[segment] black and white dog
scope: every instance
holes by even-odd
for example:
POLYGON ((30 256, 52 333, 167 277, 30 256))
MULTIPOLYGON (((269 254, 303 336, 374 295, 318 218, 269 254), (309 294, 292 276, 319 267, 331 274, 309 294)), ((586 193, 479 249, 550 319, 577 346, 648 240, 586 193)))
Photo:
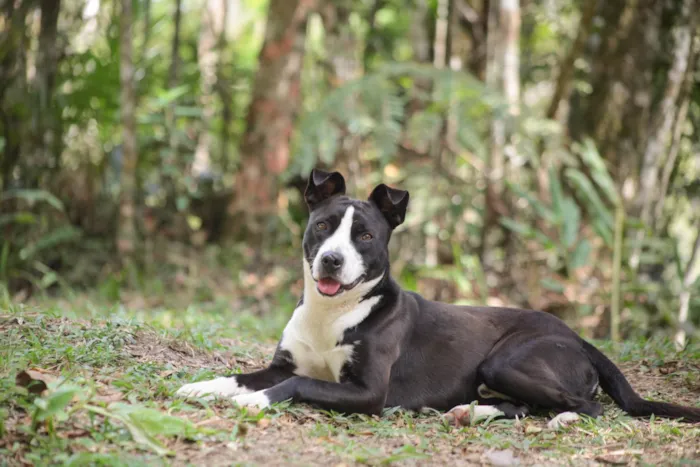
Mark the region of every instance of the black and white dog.
POLYGON ((388 247, 392 231, 404 221, 410 194, 380 184, 365 202, 345 196, 345 182, 342 174, 313 170, 304 196, 311 214, 303 239, 304 293, 284 331, 270 366, 259 371, 185 385, 176 394, 191 397, 229 397, 240 406, 264 407, 287 400, 347 413, 379 414, 384 407, 400 406, 407 409, 431 408, 448 411, 454 421, 468 412, 472 416, 523 416, 536 409, 560 413, 553 421, 555 427, 578 418, 578 413, 596 417, 602 413, 602 405, 593 399, 599 386, 630 416, 662 416, 700 423, 700 409, 641 399, 611 360, 581 338, 558 318, 543 312, 515 309, 459 306, 429 301, 415 293, 403 291, 391 277, 388 247))

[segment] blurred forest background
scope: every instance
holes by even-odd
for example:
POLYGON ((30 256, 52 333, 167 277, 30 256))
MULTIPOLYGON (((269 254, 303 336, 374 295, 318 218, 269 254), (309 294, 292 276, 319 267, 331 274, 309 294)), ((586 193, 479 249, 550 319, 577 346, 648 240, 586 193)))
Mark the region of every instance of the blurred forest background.
POLYGON ((392 240, 393 270, 403 286, 442 301, 527 306, 559 315, 588 337, 672 335, 680 345, 697 331, 700 318, 700 173, 699 0, 0 0, 0 285, 6 300, 17 303, 48 296, 88 293, 137 307, 179 306, 216 301, 251 307, 263 315, 284 305, 290 312, 301 289, 300 245, 307 212, 301 195, 312 166, 343 171, 352 195, 367 196, 374 184, 385 182, 411 191, 409 215, 392 240))

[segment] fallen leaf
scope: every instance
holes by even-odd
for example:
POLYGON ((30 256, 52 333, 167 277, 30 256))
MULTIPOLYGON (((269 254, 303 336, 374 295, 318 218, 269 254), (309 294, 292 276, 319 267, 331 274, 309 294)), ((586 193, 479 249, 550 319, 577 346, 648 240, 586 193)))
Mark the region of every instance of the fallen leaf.
POLYGON ((30 393, 36 394, 40 394, 48 388, 48 384, 55 381, 55 377, 44 370, 38 369, 29 369, 19 372, 16 377, 16 385, 28 389, 30 393))
POLYGON ((534 434, 542 432, 543 430, 542 428, 536 425, 528 425, 525 429, 525 433, 528 434, 534 434))

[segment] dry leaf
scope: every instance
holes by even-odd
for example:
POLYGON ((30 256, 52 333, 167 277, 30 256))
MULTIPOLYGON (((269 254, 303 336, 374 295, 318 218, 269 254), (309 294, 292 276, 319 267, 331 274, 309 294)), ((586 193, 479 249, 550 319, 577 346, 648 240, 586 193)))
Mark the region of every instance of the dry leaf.
POLYGON ((17 374, 16 379, 16 385, 18 386, 27 388, 31 394, 40 394, 48 388, 48 384, 55 381, 55 377, 44 370, 36 368, 24 370, 17 374))
POLYGON ((525 429, 525 433, 528 434, 533 434, 542 432, 543 430, 542 428, 536 425, 529 424, 525 429))

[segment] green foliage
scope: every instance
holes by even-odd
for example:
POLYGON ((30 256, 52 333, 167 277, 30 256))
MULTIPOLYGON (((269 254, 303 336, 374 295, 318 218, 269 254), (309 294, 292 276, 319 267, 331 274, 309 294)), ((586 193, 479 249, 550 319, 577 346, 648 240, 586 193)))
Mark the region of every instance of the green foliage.
POLYGON ((403 138, 410 142, 421 144, 436 140, 442 127, 444 110, 452 107, 456 126, 461 129, 458 135, 458 143, 462 149, 476 153, 480 157, 485 157, 486 126, 482 117, 492 110, 498 110, 500 99, 480 82, 466 73, 439 69, 419 63, 393 63, 380 66, 374 71, 330 91, 321 101, 318 106, 305 113, 300 120, 296 140, 296 157, 289 172, 307 174, 318 162, 332 166, 336 159, 341 135, 362 140, 369 156, 383 166, 394 160, 403 138), (407 112, 410 102, 421 103, 424 110, 412 113, 407 112))
POLYGON ((20 277, 30 281, 44 289, 56 283, 59 277, 46 264, 57 258, 56 250, 75 241, 81 237, 81 231, 65 221, 63 203, 50 193, 43 190, 11 190, 0 194, 0 207, 12 203, 17 207, 14 213, 0 215, 0 229, 3 233, 3 238, 0 244, 0 282, 5 282, 14 277, 20 277))

